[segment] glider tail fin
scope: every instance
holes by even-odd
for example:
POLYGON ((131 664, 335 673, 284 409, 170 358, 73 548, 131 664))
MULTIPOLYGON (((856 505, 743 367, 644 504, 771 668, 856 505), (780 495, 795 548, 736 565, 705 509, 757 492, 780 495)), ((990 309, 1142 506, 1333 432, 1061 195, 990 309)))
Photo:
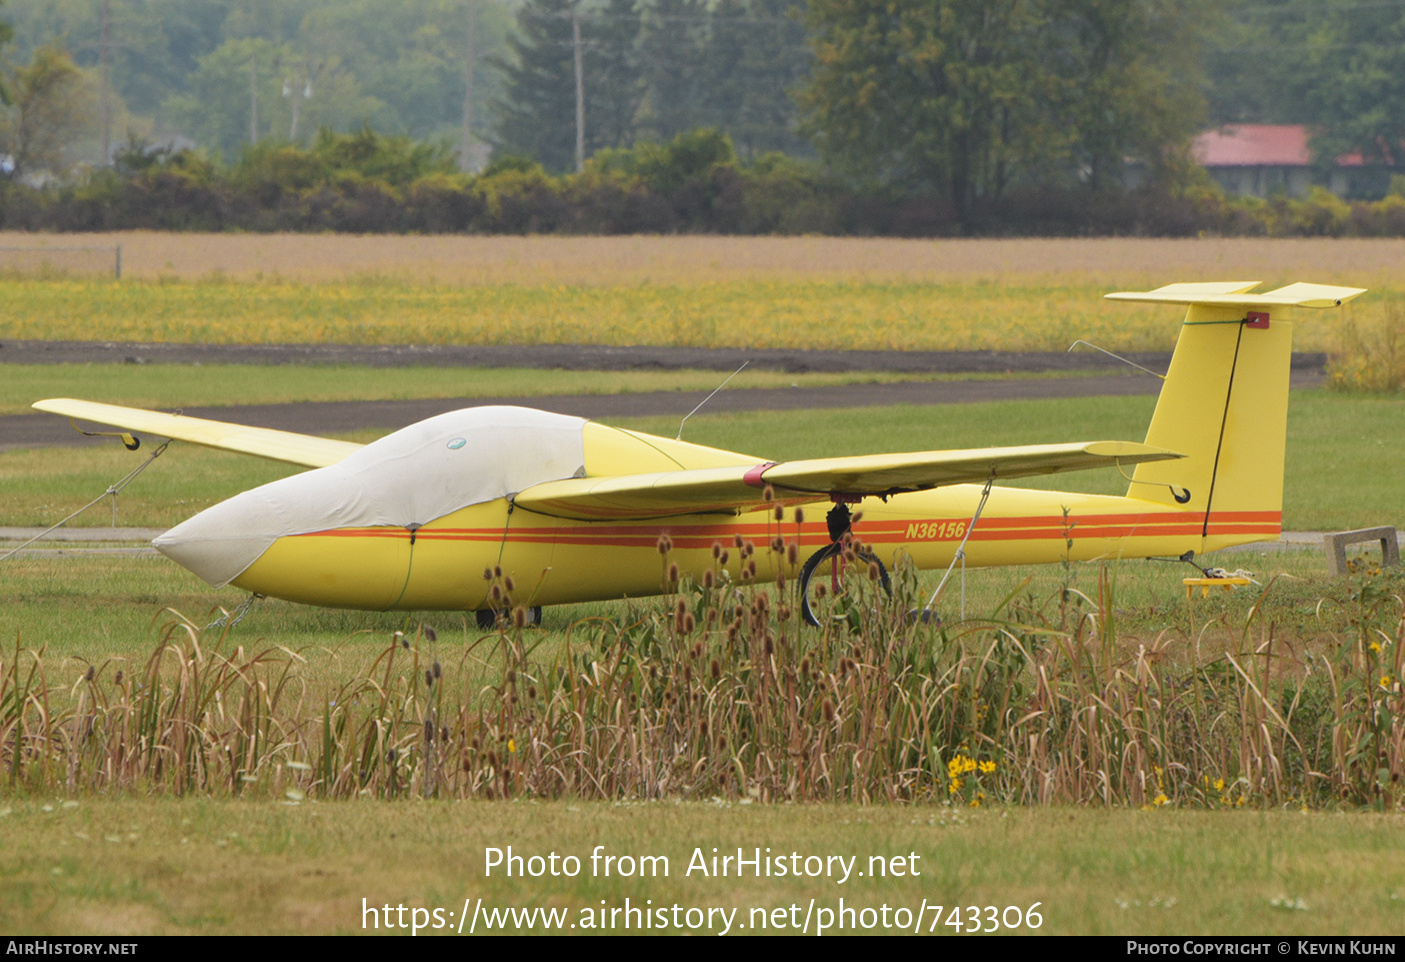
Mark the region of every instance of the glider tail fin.
POLYGON ((1175 285, 1145 294, 1108 295, 1115 299, 1187 304, 1187 313, 1145 442, 1184 453, 1184 460, 1139 464, 1128 489, 1128 497, 1182 507, 1198 516, 1205 550, 1277 535, 1281 521, 1292 330, 1286 306, 1334 307, 1362 292, 1358 289, 1298 284, 1266 294, 1247 294, 1253 283, 1175 285))

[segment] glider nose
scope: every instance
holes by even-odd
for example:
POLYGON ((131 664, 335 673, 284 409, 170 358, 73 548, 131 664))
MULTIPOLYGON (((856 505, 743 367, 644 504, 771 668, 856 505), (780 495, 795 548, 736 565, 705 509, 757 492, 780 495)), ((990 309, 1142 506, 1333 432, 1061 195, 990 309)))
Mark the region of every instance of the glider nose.
POLYGON ((236 496, 203 511, 154 539, 152 543, 160 552, 215 587, 223 587, 252 565, 276 540, 278 535, 268 523, 266 504, 256 489, 236 496))

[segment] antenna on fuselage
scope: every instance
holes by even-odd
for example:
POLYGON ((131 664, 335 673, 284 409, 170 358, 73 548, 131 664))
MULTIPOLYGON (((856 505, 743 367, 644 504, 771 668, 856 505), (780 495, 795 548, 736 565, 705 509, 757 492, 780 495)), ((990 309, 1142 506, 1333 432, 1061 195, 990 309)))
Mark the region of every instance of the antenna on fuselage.
POLYGON ((749 360, 747 360, 715 389, 701 402, 680 421, 680 427, 675 440, 681 440, 681 436, 685 422, 690 417, 703 407, 707 402, 721 390, 749 364, 749 360))
POLYGON ((1077 346, 1081 344, 1093 349, 1160 379, 1164 381, 1166 376, 1134 362, 1129 359, 1102 348, 1083 339, 1078 339, 1067 349, 1066 353, 1071 353, 1077 346))

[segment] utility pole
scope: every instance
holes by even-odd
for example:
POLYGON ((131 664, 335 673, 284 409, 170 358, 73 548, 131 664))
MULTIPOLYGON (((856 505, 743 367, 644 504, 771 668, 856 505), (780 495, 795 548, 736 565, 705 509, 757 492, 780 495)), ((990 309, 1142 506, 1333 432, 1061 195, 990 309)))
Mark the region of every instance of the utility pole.
POLYGON ((109 37, 110 33, 110 0, 102 0, 100 47, 101 81, 102 145, 101 164, 105 166, 111 161, 111 133, 112 115, 110 93, 110 71, 111 65, 109 37))
POLYGON ((476 50, 476 25, 478 17, 478 9, 477 0, 466 0, 467 34, 465 57, 465 93, 463 105, 463 120, 461 142, 459 154, 459 168, 464 171, 469 171, 473 161, 472 152, 473 135, 472 130, 472 105, 476 50))
POLYGON ((579 0, 572 4, 571 12, 573 53, 574 57, 576 134, 575 155, 577 173, 583 172, 585 151, 585 108, 582 49, 579 12, 579 0))
POLYGON ((311 98, 313 92, 312 83, 314 72, 320 72, 320 64, 316 71, 304 63, 301 69, 301 76, 296 69, 290 79, 285 78, 283 85, 283 96, 290 99, 291 113, 291 121, 289 139, 290 143, 296 143, 300 119, 300 103, 311 98))

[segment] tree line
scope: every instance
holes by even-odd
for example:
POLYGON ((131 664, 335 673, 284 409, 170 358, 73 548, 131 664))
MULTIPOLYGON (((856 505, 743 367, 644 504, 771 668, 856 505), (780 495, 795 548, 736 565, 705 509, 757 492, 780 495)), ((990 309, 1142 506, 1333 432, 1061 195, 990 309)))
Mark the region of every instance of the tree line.
MULTIPOLYGON (((981 231, 1136 232, 1316 230, 1314 216, 1219 199, 1187 151, 1192 134, 1211 121, 1309 123, 1322 157, 1355 150, 1370 160, 1393 164, 1405 140, 1405 70, 1392 54, 1405 34, 1405 5, 1339 0, 719 0, 408 0, 392 5, 352 0, 0 0, 0 63, 0 171, 11 184, 0 197, 0 219, 11 224, 58 224, 72 204, 111 203, 108 221, 146 223, 157 182, 195 191, 169 217, 239 227, 325 229, 338 220, 426 230, 408 198, 429 189, 457 197, 457 229, 615 229, 952 233, 981 231), (97 114, 110 164, 93 163, 83 177, 50 178, 41 197, 15 185, 64 170, 82 130, 91 142, 97 114), (413 154, 433 161, 409 179, 334 159, 355 143, 375 157, 413 154), (772 210, 776 197, 791 198, 795 210, 774 215, 723 213, 740 201, 772 210), (525 213, 501 220, 503 205, 525 213)), ((1338 231, 1377 233, 1392 219, 1338 211, 1319 220, 1338 231)))

